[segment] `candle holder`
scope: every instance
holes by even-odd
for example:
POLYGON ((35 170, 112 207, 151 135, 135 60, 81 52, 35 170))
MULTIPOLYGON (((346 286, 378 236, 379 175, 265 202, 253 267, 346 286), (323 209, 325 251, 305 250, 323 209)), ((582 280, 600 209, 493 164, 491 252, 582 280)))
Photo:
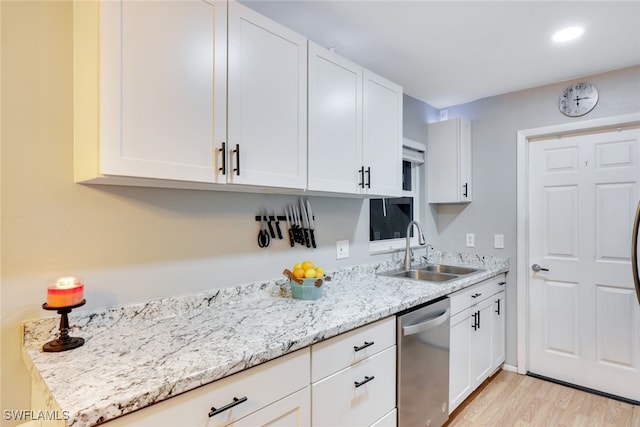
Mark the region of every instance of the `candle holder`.
POLYGON ((85 298, 81 302, 75 305, 62 307, 52 307, 45 303, 42 306, 43 309, 51 311, 57 311, 61 316, 60 325, 59 327, 60 333, 57 339, 50 341, 43 345, 42 350, 45 352, 60 352, 70 350, 82 346, 84 343, 84 339, 79 337, 69 337, 69 326, 68 315, 72 310, 74 308, 80 307, 86 303, 85 298))

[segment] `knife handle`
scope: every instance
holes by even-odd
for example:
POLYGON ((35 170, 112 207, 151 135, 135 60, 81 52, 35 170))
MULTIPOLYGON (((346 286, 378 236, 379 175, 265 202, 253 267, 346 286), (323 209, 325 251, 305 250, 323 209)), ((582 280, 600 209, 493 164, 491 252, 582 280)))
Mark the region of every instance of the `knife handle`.
POLYGON ((276 218, 275 226, 276 224, 276 230, 278 237, 279 240, 282 240, 283 238, 282 232, 280 226, 279 227, 279 222, 276 218))
POLYGON ((311 241, 309 235, 309 229, 305 228, 303 228, 304 234, 304 238, 306 245, 307 249, 311 247, 311 241))
POLYGON ((293 247, 295 246, 295 242, 294 233, 293 229, 289 228, 291 229, 288 229, 289 238, 290 242, 290 246, 293 247))
POLYGON ((272 222, 271 217, 267 217, 267 223, 271 237, 271 238, 275 238, 275 233, 273 227, 271 223, 272 222))
POLYGON ((313 248, 316 248, 316 243, 315 239, 314 230, 312 229, 310 229, 310 234, 311 244, 313 248))

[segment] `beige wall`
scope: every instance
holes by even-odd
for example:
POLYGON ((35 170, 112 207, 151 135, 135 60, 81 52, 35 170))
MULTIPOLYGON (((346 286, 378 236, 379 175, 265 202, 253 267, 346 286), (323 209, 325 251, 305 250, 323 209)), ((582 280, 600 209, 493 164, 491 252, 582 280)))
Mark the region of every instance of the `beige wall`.
POLYGON ((2 379, 0 409, 28 409, 29 378, 20 355, 20 321, 52 314, 40 308, 46 297, 47 280, 68 274, 82 277, 86 284, 87 309, 130 303, 161 297, 279 277, 284 267, 307 258, 332 269, 368 260, 368 205, 361 200, 311 197, 318 223, 317 238, 319 249, 291 248, 284 242, 275 241, 269 249, 259 249, 256 243, 258 227, 253 217, 262 208, 278 208, 297 201, 297 197, 219 192, 104 186, 86 186, 73 183, 72 8, 69 1, 3 1, 2 6, 2 69, 1 246, 2 379), (335 260, 335 240, 350 239, 350 259, 335 260))

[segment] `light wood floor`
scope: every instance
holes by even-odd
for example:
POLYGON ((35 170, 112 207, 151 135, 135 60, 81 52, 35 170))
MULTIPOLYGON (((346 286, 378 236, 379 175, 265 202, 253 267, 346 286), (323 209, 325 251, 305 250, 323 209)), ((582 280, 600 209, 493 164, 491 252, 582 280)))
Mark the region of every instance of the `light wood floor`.
POLYGON ((567 427, 581 427, 585 426, 602 427, 640 427, 640 407, 527 376, 501 370, 478 389, 450 415, 447 427, 485 426, 498 427, 532 426, 567 427))

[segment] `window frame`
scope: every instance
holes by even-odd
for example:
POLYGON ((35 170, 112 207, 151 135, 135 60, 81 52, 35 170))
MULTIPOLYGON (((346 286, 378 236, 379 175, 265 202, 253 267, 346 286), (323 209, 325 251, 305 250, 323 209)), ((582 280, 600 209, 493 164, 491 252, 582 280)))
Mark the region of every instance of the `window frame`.
MULTIPOLYGON (((425 175, 422 169, 425 167, 425 145, 405 138, 403 141, 403 161, 409 161, 411 164, 411 191, 402 191, 401 197, 413 197, 413 219, 422 222, 422 208, 425 199, 424 194, 425 183, 422 182, 421 177, 425 175)), ((369 253, 373 254, 393 252, 406 249, 406 238, 403 238, 369 241, 369 253)), ((410 246, 413 247, 419 246, 417 234, 415 231, 410 239, 410 246)))

